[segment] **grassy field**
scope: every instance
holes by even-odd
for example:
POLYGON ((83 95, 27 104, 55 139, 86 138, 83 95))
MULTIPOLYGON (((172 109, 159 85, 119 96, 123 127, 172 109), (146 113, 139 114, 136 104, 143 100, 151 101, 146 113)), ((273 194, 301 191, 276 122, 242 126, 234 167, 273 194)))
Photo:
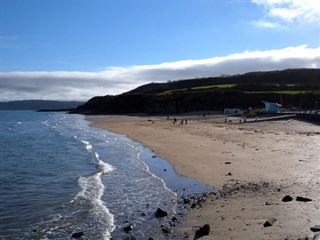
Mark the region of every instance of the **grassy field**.
POLYGON ((214 88, 218 88, 223 89, 232 88, 237 86, 237 84, 218 84, 220 85, 215 85, 203 86, 195 87, 188 89, 187 88, 179 89, 167 90, 160 93, 157 95, 170 95, 174 93, 182 92, 187 91, 197 91, 208 90, 214 88))
POLYGON ((214 88, 219 88, 223 89, 236 87, 238 85, 236 84, 218 84, 220 85, 215 85, 205 86, 195 87, 191 89, 194 90, 202 90, 214 88))
POLYGON ((304 91, 294 90, 283 90, 281 91, 245 91, 245 93, 267 93, 280 94, 289 95, 306 94, 311 93, 316 94, 320 94, 320 90, 313 91, 311 90, 304 91))
MULTIPOLYGON (((179 89, 167 90, 160 93, 157 95, 170 95, 175 93, 179 93, 189 91, 203 91, 212 89, 216 88, 225 89, 230 89, 238 86, 236 85, 238 84, 222 84, 218 85, 202 86, 198 87, 188 88, 179 89)), ((274 90, 272 91, 244 91, 244 93, 266 93, 281 94, 288 95, 307 94, 311 93, 319 95, 320 94, 320 90, 274 90)), ((287 84, 291 86, 296 86, 296 84, 287 84)))

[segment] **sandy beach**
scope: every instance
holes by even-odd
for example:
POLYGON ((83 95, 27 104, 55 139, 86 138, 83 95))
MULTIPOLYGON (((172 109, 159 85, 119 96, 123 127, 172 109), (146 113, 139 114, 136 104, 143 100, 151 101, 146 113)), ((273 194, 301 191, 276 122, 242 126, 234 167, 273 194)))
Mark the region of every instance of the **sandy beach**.
POLYGON ((264 122, 240 123, 236 121, 225 123, 225 118, 209 116, 203 117, 178 117, 177 123, 173 125, 172 116, 168 122, 167 117, 107 116, 89 116, 88 120, 92 121, 95 127, 103 128, 114 132, 123 134, 144 144, 149 148, 155 151, 161 158, 169 160, 174 166, 178 174, 196 179, 203 183, 214 186, 216 190, 214 195, 209 196, 203 206, 189 211, 187 216, 176 230, 193 240, 196 229, 205 224, 209 224, 211 230, 209 235, 200 239, 306 239, 311 238, 316 234, 309 229, 320 223, 320 127, 309 123, 291 120, 264 122), (264 222, 274 217, 276 221, 271 227, 264 227, 264 222), (297 201, 295 197, 304 197, 313 200, 308 202, 297 201), (281 201, 287 194, 294 199, 288 202, 281 201), (189 120, 187 124, 180 125, 181 118, 189 120))

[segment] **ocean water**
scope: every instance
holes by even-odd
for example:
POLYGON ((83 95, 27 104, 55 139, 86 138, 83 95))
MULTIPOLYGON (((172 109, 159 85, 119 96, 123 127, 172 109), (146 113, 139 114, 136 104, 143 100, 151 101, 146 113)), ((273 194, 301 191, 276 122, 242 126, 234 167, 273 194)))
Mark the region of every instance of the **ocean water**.
POLYGON ((91 127, 89 122, 81 115, 71 115, 63 113, 41 113, 29 111, 0 111, 0 239, 70 239, 73 233, 85 231, 85 239, 124 239, 131 235, 139 239, 147 239, 152 235, 156 235, 160 239, 171 239, 161 233, 160 225, 168 222, 177 213, 177 199, 180 194, 203 192, 212 190, 209 186, 204 186, 194 180, 177 176, 173 168, 167 161, 155 157, 153 152, 147 149, 142 145, 122 135, 91 127), (168 211, 168 217, 161 220, 155 218, 154 213, 158 207, 168 211), (123 228, 133 222, 136 226, 131 234, 124 232, 123 228))

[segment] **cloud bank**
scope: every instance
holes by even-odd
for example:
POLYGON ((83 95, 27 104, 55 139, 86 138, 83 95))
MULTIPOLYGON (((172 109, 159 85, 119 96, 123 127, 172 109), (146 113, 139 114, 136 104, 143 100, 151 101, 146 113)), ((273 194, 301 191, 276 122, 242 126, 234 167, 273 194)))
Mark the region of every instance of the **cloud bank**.
POLYGON ((111 67, 99 72, 70 72, 64 71, 46 72, 42 71, 36 72, 0 72, 0 101, 4 101, 30 99, 73 100, 87 100, 94 96, 100 96, 109 94, 113 95, 125 92, 144 84, 152 82, 165 82, 169 80, 177 80, 204 77, 218 76, 224 74, 240 74, 253 71, 261 71, 278 70, 290 68, 320 68, 320 47, 316 48, 309 48, 305 45, 277 50, 259 51, 248 51, 231 55, 200 60, 186 60, 174 62, 168 62, 155 65, 147 65, 123 67, 111 67))

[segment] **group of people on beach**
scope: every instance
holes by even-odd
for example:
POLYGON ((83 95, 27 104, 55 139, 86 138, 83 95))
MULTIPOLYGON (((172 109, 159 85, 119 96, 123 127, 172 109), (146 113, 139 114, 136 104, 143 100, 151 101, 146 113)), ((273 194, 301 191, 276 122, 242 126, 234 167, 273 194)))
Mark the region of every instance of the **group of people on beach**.
MULTIPOLYGON (((187 119, 180 119, 180 125, 185 125, 183 124, 187 125, 188 121, 187 119)), ((173 118, 173 124, 176 124, 178 120, 177 118, 173 118)), ((167 119, 168 120, 169 120, 168 116, 167 119)))

